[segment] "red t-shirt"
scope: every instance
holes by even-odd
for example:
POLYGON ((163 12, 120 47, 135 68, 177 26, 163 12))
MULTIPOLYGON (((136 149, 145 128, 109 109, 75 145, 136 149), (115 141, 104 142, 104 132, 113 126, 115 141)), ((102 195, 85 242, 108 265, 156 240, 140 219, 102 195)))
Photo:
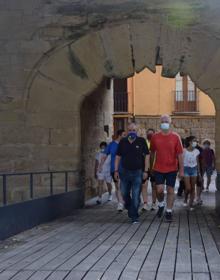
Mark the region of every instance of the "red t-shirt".
POLYGON ((178 155, 183 153, 183 148, 181 140, 178 134, 171 132, 170 133, 166 135, 161 132, 154 134, 151 141, 151 150, 156 153, 155 154, 155 160, 153 168, 153 170, 163 173, 173 172, 178 170, 178 155))

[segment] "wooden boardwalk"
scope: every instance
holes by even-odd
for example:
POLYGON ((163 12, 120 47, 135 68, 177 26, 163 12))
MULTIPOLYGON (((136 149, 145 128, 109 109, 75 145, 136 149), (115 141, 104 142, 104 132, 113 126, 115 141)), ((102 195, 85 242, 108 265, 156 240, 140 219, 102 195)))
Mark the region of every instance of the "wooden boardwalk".
POLYGON ((205 205, 190 213, 181 206, 182 200, 177 199, 175 204, 174 222, 170 224, 156 217, 154 212, 146 212, 141 215, 139 224, 134 225, 130 224, 125 212, 120 214, 115 212, 115 202, 110 202, 100 206, 90 206, 85 209, 77 211, 73 216, 48 224, 39 227, 18 235, 2 243, 0 251, 0 280, 12 279, 17 280, 45 280, 77 280, 81 279, 90 280, 112 280, 121 279, 125 280, 144 279, 149 280, 154 279, 169 280, 173 279, 180 280, 210 280, 220 280, 220 230, 214 216, 214 191, 203 195, 205 205))

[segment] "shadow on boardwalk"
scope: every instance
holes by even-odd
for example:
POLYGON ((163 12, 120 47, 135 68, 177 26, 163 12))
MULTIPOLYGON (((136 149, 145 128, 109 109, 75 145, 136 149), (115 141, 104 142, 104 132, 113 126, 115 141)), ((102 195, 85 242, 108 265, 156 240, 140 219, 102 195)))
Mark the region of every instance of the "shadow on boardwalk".
POLYGON ((131 226, 125 213, 115 213, 115 202, 107 203, 101 206, 90 206, 78 211, 74 215, 50 224, 46 224, 34 229, 18 235, 2 243, 0 253, 0 280, 12 279, 23 280, 27 279, 36 280, 60 280, 64 279, 71 280, 85 279, 89 280, 144 279, 148 280, 155 279, 182 279, 187 280, 220 279, 220 231, 214 217, 214 189, 211 193, 203 193, 204 205, 193 212, 189 212, 181 206, 182 200, 177 199, 175 205, 174 222, 170 224, 156 217, 154 212, 146 212, 141 215, 139 224, 131 226))

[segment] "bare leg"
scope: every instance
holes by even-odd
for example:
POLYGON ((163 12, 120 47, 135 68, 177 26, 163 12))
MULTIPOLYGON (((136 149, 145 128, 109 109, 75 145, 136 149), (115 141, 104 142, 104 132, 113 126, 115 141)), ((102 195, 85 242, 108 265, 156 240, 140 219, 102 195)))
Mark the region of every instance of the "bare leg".
POLYGON ((150 183, 152 184, 152 203, 155 204, 156 202, 157 197, 156 186, 155 182, 150 183))
POLYGON ((195 196, 195 189, 196 181, 196 177, 190 177, 190 186, 191 184, 190 194, 189 207, 191 208, 193 205, 194 200, 195 196))
POLYGON ((118 202, 123 204, 123 200, 122 195, 120 189, 119 185, 120 187, 120 182, 118 181, 119 182, 115 182, 115 184, 116 192, 115 190, 117 200, 118 202))
POLYGON ((158 198, 159 203, 163 202, 164 200, 164 185, 157 185, 156 188, 157 200, 158 198))
POLYGON ((209 175, 207 175, 207 185, 206 189, 209 190, 209 188, 211 181, 211 176, 209 175))
POLYGON ((172 209, 174 204, 174 196, 175 198, 174 191, 174 187, 168 186, 167 189, 167 209, 172 209))
POLYGON ((185 198, 184 202, 187 203, 188 199, 188 196, 191 190, 191 186, 190 177, 186 176, 185 178, 184 176, 185 188, 185 198))
POLYGON ((112 193, 112 184, 107 182, 106 181, 107 187, 109 194, 110 196, 112 193))
POLYGON ((142 184, 142 193, 143 203, 147 203, 148 201, 147 188, 148 190, 148 181, 146 181, 146 182, 142 184))
POLYGON ((97 194, 100 199, 102 198, 103 190, 104 181, 102 180, 98 180, 98 183, 97 194))

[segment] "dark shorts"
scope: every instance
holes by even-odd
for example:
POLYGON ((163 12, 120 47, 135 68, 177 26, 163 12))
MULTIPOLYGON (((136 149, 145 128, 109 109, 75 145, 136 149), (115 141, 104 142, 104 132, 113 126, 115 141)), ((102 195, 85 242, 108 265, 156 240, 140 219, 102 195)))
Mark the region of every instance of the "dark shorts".
POLYGON ((213 172, 213 168, 211 167, 206 167, 204 170, 204 174, 205 172, 207 176, 210 177, 212 176, 213 172))
POLYGON ((154 171, 154 176, 156 185, 162 185, 166 184, 168 186, 175 187, 175 184, 177 175, 177 171, 167 173, 163 173, 156 171, 154 171))
POLYGON ((142 180, 142 184, 146 184, 144 183, 149 180, 151 183, 154 183, 155 181, 154 175, 150 173, 150 175, 148 172, 148 177, 144 180, 142 180))

